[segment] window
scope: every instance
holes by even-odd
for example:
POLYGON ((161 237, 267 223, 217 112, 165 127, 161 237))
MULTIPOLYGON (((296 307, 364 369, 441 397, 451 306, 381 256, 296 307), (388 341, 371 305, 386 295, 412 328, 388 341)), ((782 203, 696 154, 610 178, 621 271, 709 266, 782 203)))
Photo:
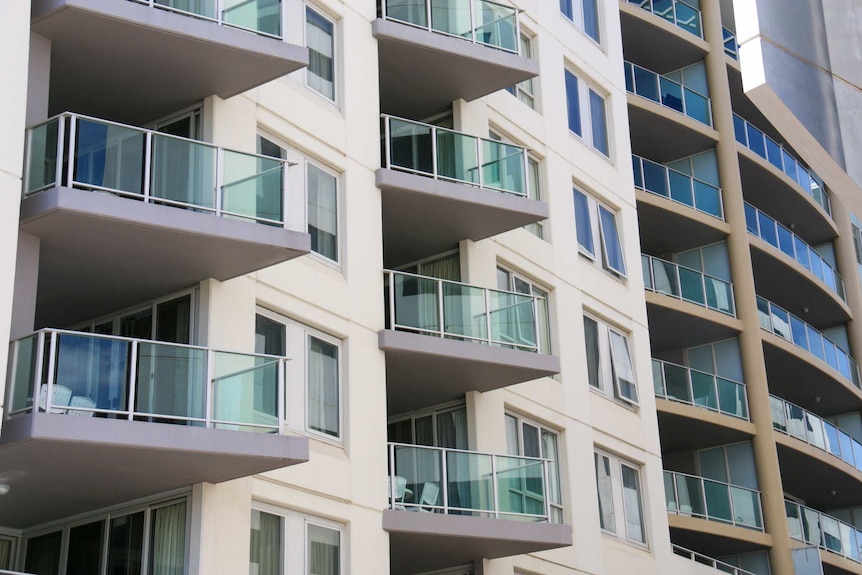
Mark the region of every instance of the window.
MULTIPOLYGON (((538 201, 542 201, 542 195, 540 169, 539 160, 532 157, 528 157, 528 192, 529 198, 538 201)), ((545 228, 547 220, 545 220, 526 225, 525 229, 540 239, 545 239, 545 228)))
MULTIPOLYGON (((537 327, 538 331, 536 335, 539 353, 551 354, 548 300, 548 291, 535 285, 524 277, 514 272, 498 266, 497 271, 497 290, 509 291, 537 297, 535 311, 537 318, 537 327)), ((516 315, 510 320, 518 325, 530 325, 529 319, 520 317, 521 313, 527 312, 527 310, 515 309, 516 315)))
POLYGON ((602 531, 622 537, 631 542, 646 545, 646 537, 640 479, 640 472, 638 466, 602 452, 594 452, 600 523, 602 531))
MULTIPOLYGON (((341 369, 340 365, 341 345, 339 340, 306 326, 279 316, 270 311, 259 308, 259 312, 256 316, 255 339, 255 353, 286 356, 291 359, 287 364, 287 378, 288 386, 285 395, 288 422, 311 432, 333 438, 341 438, 341 369), (301 380, 305 385, 293 385, 301 380)), ((259 391, 255 389, 255 402, 259 391)))
POLYGON ((249 575, 282 575, 286 573, 304 573, 308 575, 340 575, 342 562, 342 530, 340 525, 330 522, 277 508, 264 504, 255 503, 251 511, 249 575))
POLYGON ((607 115, 605 97, 600 94, 586 82, 566 69, 565 74, 565 85, 567 100, 567 109, 569 130, 591 145, 596 150, 605 156, 610 158, 607 122, 607 115))
POLYGON ((579 253, 596 262, 596 245, 601 247, 603 268, 623 278, 626 274, 626 268, 618 226, 615 212, 591 197, 577 189, 573 189, 576 229, 579 253))
POLYGON ((560 9, 562 14, 571 21, 583 32, 597 43, 601 43, 600 27, 598 9, 598 0, 560 0, 560 9))
POLYGON ((334 23, 310 7, 306 6, 306 44, 309 50, 309 63, 306 69, 306 84, 312 89, 329 99, 335 102, 334 67, 334 23))
MULTIPOLYGON (((549 466, 547 492, 549 496, 550 510, 550 521, 554 523, 562 523, 563 517, 559 462, 559 445, 558 434, 554 431, 518 415, 506 413, 505 418, 505 426, 508 455, 542 458, 551 460, 549 466)), ((526 501, 524 506, 527 512, 534 512, 531 506, 538 507, 541 502, 529 498, 529 493, 542 493, 540 489, 536 488, 530 489, 528 484, 523 493, 526 501)))
POLYGON ((627 337, 620 332, 604 323, 584 314, 583 320, 584 326, 588 381, 592 387, 632 405, 638 405, 638 395, 631 356, 627 337))
MULTIPOLYGON (((505 88, 508 92, 515 96, 525 104, 531 108, 535 108, 535 100, 534 83, 532 77, 515 85, 505 88)), ((522 34, 520 38, 521 55, 527 58, 532 58, 532 42, 530 38, 522 34)))
POLYGON ((401 415, 389 419, 387 430, 388 441, 396 443, 429 446, 452 449, 468 450, 467 412, 463 402, 453 406, 439 406, 429 409, 401 415))

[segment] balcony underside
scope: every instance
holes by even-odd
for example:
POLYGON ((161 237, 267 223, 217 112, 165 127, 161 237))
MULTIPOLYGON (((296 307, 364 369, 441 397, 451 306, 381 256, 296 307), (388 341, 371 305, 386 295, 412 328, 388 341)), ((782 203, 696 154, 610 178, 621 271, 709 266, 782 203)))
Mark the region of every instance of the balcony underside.
POLYGON ((408 511, 383 510, 383 529, 389 532, 390 546, 390 574, 403 575, 461 565, 485 558, 497 558, 529 553, 572 545, 572 527, 566 525, 408 511))
POLYGON ((808 195, 792 184, 789 178, 772 165, 741 145, 736 145, 739 152, 739 165, 745 199, 780 223, 791 229, 805 241, 813 246, 829 241, 838 235, 835 225, 823 209, 808 195))
POLYGON ((35 328, 51 325, 66 326, 193 285, 207 278, 225 280, 303 255, 310 250, 310 237, 305 233, 173 207, 150 204, 109 194, 59 187, 46 190, 22 200, 20 230, 40 238, 39 271, 35 328))
POLYGON ((763 331, 763 346, 770 392, 771 393, 825 417, 862 409, 862 391, 855 388, 851 382, 845 379, 836 371, 804 350, 781 338, 763 331))
POLYGON ((630 134, 633 153, 659 163, 665 163, 701 152, 715 147, 718 137, 717 132, 711 128, 670 108, 665 107, 651 100, 630 93, 627 94, 628 104, 630 134))
POLYGON ((755 426, 749 422, 702 408, 657 397, 656 400, 662 452, 672 452, 693 449, 702 449, 750 440, 756 431, 755 426))
POLYGON ((383 19, 377 19, 372 22, 372 33, 378 42, 381 112, 421 120, 451 109, 451 103, 459 98, 469 101, 479 98, 538 75, 539 71, 538 62, 518 55, 446 35, 383 19))
POLYGON ((389 169, 379 169, 376 173, 376 184, 382 191, 382 209, 384 248, 384 266, 393 268, 455 248, 464 239, 479 240, 546 219, 550 215, 547 203, 509 194, 389 169))
POLYGON ((638 219, 642 252, 651 253, 676 253, 718 242, 726 238, 730 229, 727 223, 689 207, 641 190, 636 190, 638 219), (667 233, 668 230, 675 230, 672 234, 667 233))
POLYGON ((708 50, 708 44, 702 39, 666 20, 627 2, 620 2, 620 18, 622 30, 623 48, 625 59, 662 74, 699 62, 703 61, 708 50))
POLYGON ((762 550, 772 545, 772 537, 766 533, 721 522, 668 513, 668 518, 672 543, 700 552, 708 556, 712 557, 757 551, 762 550))
POLYGON ((804 500, 807 506, 819 509, 834 509, 862 505, 862 473, 840 459, 826 452, 790 436, 777 432, 775 435, 779 461, 782 471, 782 481, 785 492, 804 500))
POLYGON ((475 343, 392 330, 379 331, 379 348, 386 353, 387 392, 388 414, 398 414, 462 398, 467 391, 485 392, 555 374, 560 371, 559 357, 475 343))
POLYGON ((737 319, 709 309, 665 295, 647 291, 646 296, 651 345, 654 354, 665 350, 692 347, 737 336, 742 328, 741 322, 737 319))
POLYGON ((49 116, 68 110, 132 124, 146 123, 195 104, 214 94, 225 99, 307 66, 309 50, 282 41, 192 17, 123 0, 33 0, 31 30, 52 41, 49 116))
POLYGON ((10 494, 0 500, 0 524, 12 528, 23 528, 179 488, 202 482, 217 483, 308 461, 308 442, 306 438, 143 422, 39 413, 24 415, 5 421, 0 436, 0 481, 11 486, 10 494))
POLYGON ((851 319, 849 307, 830 289, 821 281, 794 260, 762 240, 749 236, 751 243, 751 254, 756 290, 758 294, 811 323, 813 327, 821 329, 845 323, 851 319), (807 308, 808 312, 804 313, 802 308, 807 308))

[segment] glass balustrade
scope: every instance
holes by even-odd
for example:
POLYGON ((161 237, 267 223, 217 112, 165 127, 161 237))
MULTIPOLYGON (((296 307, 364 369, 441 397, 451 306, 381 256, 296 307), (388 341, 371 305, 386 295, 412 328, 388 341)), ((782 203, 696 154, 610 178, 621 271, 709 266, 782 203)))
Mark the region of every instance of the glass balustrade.
POLYGON ((819 331, 792 314, 762 297, 757 296, 757 305, 761 328, 774 334, 798 346, 839 372, 842 376, 856 387, 861 389, 859 368, 857 362, 844 350, 819 331))
POLYGON ((388 445, 389 480, 388 485, 390 508, 400 510, 545 522, 549 522, 551 503, 559 503, 559 494, 554 493, 548 481, 551 461, 546 459, 490 454, 460 450, 392 443, 388 445))
POLYGON ((284 422, 285 359, 266 355, 223 352, 194 346, 71 331, 46 329, 11 343, 7 418, 36 411, 73 416, 118 419, 250 431, 277 433, 284 422))
POLYGON ((750 204, 745 203, 745 212, 747 228, 749 233, 763 240, 795 260, 826 284, 829 289, 838 295, 842 300, 846 301, 843 278, 825 258, 792 231, 750 204))
POLYGON ((757 491, 697 476, 664 470, 664 486, 668 513, 701 518, 756 530, 763 531, 763 526, 760 493, 757 491))
POLYGON ((624 62, 626 87, 627 91, 653 101, 690 117, 708 126, 712 126, 712 116, 710 99, 671 79, 629 62, 624 62))
POLYGON ((755 575, 752 573, 743 569, 683 547, 676 544, 672 544, 672 549, 675 554, 688 559, 697 563, 711 567, 722 573, 728 573, 732 575, 755 575))
POLYGON ((627 0, 629 3, 634 4, 662 18, 684 30, 700 38, 703 38, 702 22, 702 18, 700 10, 680 0, 627 0))
POLYGON ((275 226, 285 226, 286 162, 279 159, 223 149, 201 142, 82 116, 66 113, 28 130, 28 151, 24 193, 26 197, 55 186, 64 186, 96 192, 102 192, 129 199, 189 209, 199 212, 275 226))
POLYGON ((862 555, 860 551, 862 547, 862 531, 836 518, 789 500, 785 500, 785 510, 791 537, 794 539, 840 555, 857 563, 862 563, 862 555))
POLYGON ((386 168, 409 172, 430 177, 512 194, 523 197, 527 197, 527 149, 497 140, 483 139, 435 126, 389 116, 383 116, 385 145, 383 162, 386 168))
POLYGON ((749 421, 746 387, 743 383, 733 381, 687 367, 659 360, 653 358, 652 367, 655 396, 684 403, 739 418, 749 421))
POLYGON ((186 0, 130 0, 136 3, 184 14, 192 17, 214 21, 219 24, 247 30, 255 33, 280 39, 282 38, 282 5, 281 0, 197 0, 193 2, 186 0))
POLYGON ((735 317, 735 307, 732 284, 720 279, 660 258, 642 254, 642 264, 645 286, 647 290, 675 297, 735 317))
POLYGON ((818 176, 806 168, 781 145, 738 115, 734 113, 735 140, 783 172, 801 187, 805 193, 810 196, 831 216, 831 204, 823 183, 818 176))
POLYGON ((736 39, 735 34, 725 27, 722 28, 723 34, 724 51, 726 55, 730 56, 733 60, 738 60, 738 45, 736 39))
POLYGON ((386 271, 384 279, 387 328, 464 341, 474 341, 496 346, 549 354, 548 338, 547 305, 545 298, 513 292, 486 289, 446 280, 400 272, 386 271))
POLYGON ((382 0, 379 4, 382 11, 381 15, 384 19, 401 22, 437 33, 460 38, 494 48, 518 54, 520 47, 520 32, 516 8, 485 0, 382 0))
POLYGON ((770 404, 772 415, 773 427, 777 430, 807 443, 840 459, 862 472, 862 444, 842 429, 795 404, 786 401, 776 396, 770 395, 770 404))
POLYGON ((723 208, 721 190, 717 187, 663 165, 632 154, 635 186, 639 189, 664 197, 717 218, 723 220, 723 208))

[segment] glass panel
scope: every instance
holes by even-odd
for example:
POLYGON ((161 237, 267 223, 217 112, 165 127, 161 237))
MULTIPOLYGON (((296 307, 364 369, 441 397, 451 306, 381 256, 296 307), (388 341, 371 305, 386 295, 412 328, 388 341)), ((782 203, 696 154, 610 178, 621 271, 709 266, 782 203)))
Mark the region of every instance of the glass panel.
POLYGON ((334 261, 338 261, 338 204, 337 177, 311 164, 307 164, 307 189, 308 231, 311 236, 311 250, 334 261))
POLYGON ((251 509, 250 550, 249 560, 250 564, 250 572, 260 575, 280 575, 282 571, 282 561, 281 550, 283 534, 282 529, 282 517, 253 509, 251 509))
POLYGON ((567 106, 567 110, 568 126, 570 131, 580 136, 582 135, 582 128, 578 79, 570 72, 566 70, 564 75, 565 79, 567 106))
POLYGON ((715 410, 718 409, 718 401, 717 397, 714 376, 697 371, 691 371, 691 377, 694 400, 694 404, 700 406, 715 410))
POLYGON ((138 345, 138 355, 135 409, 137 413, 182 419, 187 418, 205 418, 206 400, 206 350, 142 342, 138 345))
POLYGON ((438 129, 436 142, 437 152, 437 173, 442 177, 474 184, 479 184, 479 176, 478 151, 477 146, 478 142, 476 138, 448 130, 438 129))
POLYGON ((589 89, 589 95, 592 139, 592 147, 606 156, 609 156, 609 146, 607 134, 606 111, 606 106, 604 98, 593 90, 589 89))
MULTIPOLYGON (((390 281, 394 281, 394 293, 395 327, 404 327, 436 332, 442 330, 439 321, 438 295, 439 284, 437 280, 397 274, 390 276, 390 281)), ((386 296, 389 297, 389 290, 386 290, 386 296)))
POLYGON ((307 398, 308 428, 336 437, 340 435, 340 395, 338 346, 324 341, 312 336, 308 337, 307 388, 307 398))
POLYGON ((659 397, 667 397, 667 393, 665 389, 663 373, 664 373, 664 364, 660 361, 653 359, 652 362, 652 375, 655 395, 659 397))
POLYGON ((69 530, 69 538, 66 565, 66 573, 70 574, 79 573, 98 573, 101 565, 102 547, 102 533, 104 521, 96 521, 91 523, 74 527, 69 530))
POLYGON ((811 269, 811 264, 809 254, 809 246, 802 240, 794 235, 794 243, 797 261, 807 269, 811 269))
POLYGON ((391 166, 433 175, 434 171, 432 153, 432 128, 428 126, 390 118, 389 121, 389 161, 391 166))
POLYGON ((62 535, 61 531, 55 532, 27 539, 27 549, 24 568, 28 573, 32 573, 38 575, 58 575, 60 568, 61 545, 62 535))
POLYGON ((808 434, 808 439, 811 444, 823 450, 826 450, 826 441, 822 424, 822 420, 810 412, 804 412, 805 423, 808 434))
MULTIPOLYGON (((598 501, 600 513, 600 525, 601 529, 614 533, 616 532, 616 519, 614 506, 613 485, 611 471, 610 459, 606 456, 595 453, 594 455, 597 483, 598 501)), ((669 477, 665 474, 665 483, 669 477)), ((668 503, 668 509, 671 509, 671 503, 668 503)), ((671 500, 672 502, 672 488, 671 490, 671 500)))
POLYGON ((482 339, 487 338, 487 319, 485 311, 485 305, 484 290, 480 288, 447 282, 442 284, 443 290, 443 316, 444 330, 447 335, 463 336, 467 338, 482 339))
POLYGON ((762 212, 758 212, 759 229, 760 231, 759 237, 774 247, 778 247, 778 242, 775 219, 774 220, 762 212))
POLYGON ((27 192, 43 188, 55 183, 57 162, 57 144, 59 120, 53 120, 29 130, 29 139, 30 154, 27 175, 27 192))
POLYGON ((652 259, 654 282, 654 289, 658 292, 679 297, 680 291, 677 276, 677 266, 670 262, 658 259, 652 259))
POLYGON ((674 477, 672 473, 664 472, 663 479, 667 511, 675 512, 679 510, 679 506, 674 489, 674 477))
POLYGON ((720 190, 718 188, 698 180, 694 180, 695 207, 702 212, 712 215, 718 218, 722 218, 723 214, 720 190))
POLYGON ((734 517, 735 523, 757 528, 762 528, 762 521, 760 507, 760 501, 757 493, 746 489, 730 486, 730 490, 733 507, 734 517))
POLYGON ((426 0, 385 0, 386 4, 386 15, 388 19, 395 19, 410 23, 422 27, 428 27, 427 21, 426 0))
POLYGON ((674 2, 675 7, 676 21, 677 26, 701 38, 702 34, 699 11, 683 2, 674 2))
POLYGON ((660 102, 659 96, 658 75, 638 66, 633 66, 634 83, 635 87, 635 93, 640 96, 645 97, 656 102, 660 102))
POLYGON ((534 301, 532 297, 516 294, 489 290, 489 296, 491 331, 491 339, 495 342, 531 348, 537 348, 536 323, 534 313, 534 301))
POLYGON ((750 205, 746 203, 745 206, 745 214, 747 231, 755 236, 759 236, 759 230, 758 213, 757 209, 750 205))
POLYGON ((35 380, 37 375, 36 356, 38 344, 38 335, 33 335, 15 342, 14 354, 12 367, 13 371, 11 376, 12 386, 10 397, 9 411, 12 412, 33 407, 33 392, 35 380))
POLYGON ((806 324, 796 317, 791 315, 790 318, 790 324, 792 339, 795 345, 807 349, 808 347, 808 343, 807 334, 808 332, 806 324))
POLYGON ((747 419, 748 415, 746 406, 745 387, 737 383, 719 378, 716 379, 718 387, 719 403, 720 410, 724 413, 747 419))
POLYGON ((686 175, 672 170, 668 170, 671 198, 676 201, 689 206, 693 206, 694 202, 692 186, 692 179, 686 175))
POLYGON ((206 144, 156 134, 152 136, 153 144, 151 196, 173 202, 206 208, 215 208, 215 163, 216 149, 206 144))
POLYGON ((666 388, 667 397, 688 403, 692 403, 693 401, 688 381, 689 370, 683 367, 670 364, 664 364, 666 388))
POLYGON ((526 196, 525 158, 523 149, 515 146, 492 140, 482 140, 483 154, 483 186, 503 190, 516 194, 526 196))
POLYGON ((771 416, 774 428, 783 432, 787 432, 787 423, 784 402, 779 398, 770 395, 770 404, 771 416))
POLYGON ((331 100, 335 100, 334 79, 334 27, 333 23, 309 7, 306 7, 306 43, 309 53, 309 62, 307 67, 306 82, 309 87, 331 100))
POLYGON ((781 147, 773 140, 767 137, 766 140, 766 144, 767 160, 776 167, 781 170, 783 170, 782 153, 781 147))
POLYGON ((645 543, 645 531, 643 518, 639 474, 638 470, 625 465, 621 465, 623 503, 624 507, 626 526, 626 533, 627 539, 640 543, 645 543))
POLYGON ((689 117, 693 118, 706 125, 711 126, 712 124, 711 120, 710 105, 709 99, 688 89, 684 89, 685 107, 685 112, 689 117))
POLYGON ((185 547, 186 525, 186 502, 180 502, 162 507, 153 510, 151 515, 150 538, 150 560, 149 575, 183 575, 186 552, 185 547))
POLYGON ((837 370, 838 369, 837 354, 837 349, 834 343, 829 340, 828 338, 824 337, 823 342, 825 354, 825 359, 826 363, 832 367, 837 370))
POLYGON ((278 428, 278 401, 279 363, 277 359, 250 355, 221 352, 214 352, 213 401, 213 419, 218 420, 217 426, 221 428, 251 430, 268 430, 255 427, 241 427, 242 424, 272 428, 278 428))
POLYGON ((87 120, 78 120, 76 130, 74 181, 80 185, 114 190, 131 194, 141 195, 143 191, 144 157, 145 136, 144 131, 87 120))
POLYGON ((771 306, 772 316, 772 324, 773 332, 783 338, 790 340, 791 338, 791 334, 789 326, 789 314, 784 310, 774 305, 771 306))
POLYGON ((600 205, 599 208, 601 235, 604 251, 605 267, 622 275, 626 275, 626 268, 615 214, 607 209, 600 205))
POLYGON ((795 258, 794 239, 792 232, 786 228, 780 225, 777 226, 778 236, 778 244, 781 251, 792 258, 795 258))
POLYGON ((705 276, 704 279, 706 290, 707 306, 727 314, 731 315, 735 314, 734 304, 731 285, 719 279, 705 276))
POLYGON ((746 123, 748 146, 754 152, 762 157, 766 157, 764 134, 752 125, 748 123, 746 123))
POLYGON ((340 575, 340 531, 313 524, 308 524, 307 529, 308 544, 307 567, 307 575, 340 575))
POLYGON ((703 282, 703 276, 699 272, 685 268, 680 266, 678 269, 680 282, 681 293, 681 297, 686 300, 702 305, 706 304, 703 282))
POLYGON ((112 574, 140 573, 142 564, 144 529, 144 511, 136 513, 112 518, 110 522, 107 567, 106 572, 112 574))
POLYGON ((575 189, 573 191, 577 238, 579 247, 592 255, 595 255, 595 249, 593 241, 592 224, 590 213, 589 200, 586 195, 575 189))
MULTIPOLYGON (((124 411, 128 410, 127 389, 129 378, 130 342, 84 335, 57 334, 58 343, 52 404, 71 405, 75 406, 74 415, 93 416, 93 410, 103 410, 124 411)), ((43 384, 41 393, 46 395, 47 391, 43 384)), ((55 408, 52 412, 65 412, 55 408)))
POLYGON ((734 518, 731 511, 731 505, 729 489, 727 485, 708 480, 703 480, 707 508, 708 518, 713 520, 733 522, 734 518))
POLYGON ((838 521, 834 518, 830 517, 824 514, 821 514, 821 526, 823 534, 823 541, 827 549, 838 553, 842 553, 841 538, 838 521))
POLYGON ((222 13, 222 20, 227 24, 275 36, 281 36, 281 0, 224 0, 225 7, 222 13))
POLYGON ((843 460, 851 465, 855 465, 853 449, 853 440, 848 434, 840 430, 838 432, 838 438, 840 446, 840 456, 843 460))
POLYGON ((497 484, 499 504, 499 512, 504 513, 519 513, 542 516, 546 515, 544 493, 544 472, 542 463, 539 461, 513 457, 496 456, 497 472, 497 484))
POLYGON ((825 360, 824 343, 824 338, 819 332, 812 327, 806 324, 808 334, 809 350, 815 356, 822 360, 825 360))
POLYGON ((812 509, 803 507, 802 510, 802 519, 803 535, 805 542, 812 545, 819 546, 823 544, 821 528, 820 514, 812 509))
MULTIPOLYGON (((501 48, 513 52, 518 52, 518 37, 516 33, 516 12, 511 8, 496 3, 483 0, 478 0, 476 7, 476 21, 475 37, 477 42, 501 48)), ((432 1, 432 20, 434 17, 434 5, 432 1)), ((448 11, 452 12, 451 3, 448 11)))
POLYGON ((644 159, 643 162, 643 184, 645 190, 669 198, 668 171, 664 166, 644 159))
POLYGON ((801 516, 801 511, 798 505, 788 501, 785 501, 785 509, 791 538, 802 541, 804 541, 804 537, 801 516))
POLYGON ((785 403, 786 422, 788 434, 804 441, 808 441, 808 435, 807 424, 804 419, 804 411, 798 406, 789 403, 785 403))
POLYGON ((278 160, 224 150, 223 155, 223 164, 222 209, 236 215, 245 216, 252 220, 263 219, 278 222, 283 222, 283 164, 278 160))
POLYGON ((762 329, 772 331, 771 324, 770 306, 768 301, 760 297, 757 297, 757 305, 759 322, 762 329))
POLYGON ((745 120, 735 114, 734 113, 733 121, 736 140, 743 145, 747 147, 747 137, 746 124, 745 120))
POLYGON ((796 161, 789 153, 782 149, 782 154, 784 166, 784 171, 794 182, 798 182, 797 171, 797 165, 796 161))
POLYGON ((700 478, 676 474, 675 475, 679 506, 679 512, 683 514, 689 514, 698 517, 706 517, 706 512, 704 497, 703 486, 700 478))
MULTIPOLYGON (((393 507, 397 509, 403 509, 407 507, 415 508, 420 504, 423 497, 423 488, 427 485, 431 485, 425 495, 425 499, 432 501, 437 501, 436 497, 430 497, 436 486, 438 491, 443 479, 441 474, 442 456, 442 451, 418 447, 394 446, 394 455, 395 467, 394 471, 396 490, 393 507)), ((458 472, 458 466, 453 470, 448 470, 452 481, 457 481, 469 478, 469 466, 462 466, 463 471, 458 472), (468 474, 462 477, 459 473, 468 474)), ((485 473, 472 476, 484 478, 485 483, 489 481, 490 475, 490 458, 485 473)), ((427 503, 424 505, 434 505, 434 503, 427 503)))
POLYGON ((192 1, 188 0, 155 0, 154 4, 198 15, 207 18, 215 19, 216 15, 216 2, 213 0, 192 1))
POLYGON ((665 106, 671 108, 680 112, 684 112, 683 93, 682 86, 666 78, 659 76, 659 80, 661 93, 661 103, 665 106))

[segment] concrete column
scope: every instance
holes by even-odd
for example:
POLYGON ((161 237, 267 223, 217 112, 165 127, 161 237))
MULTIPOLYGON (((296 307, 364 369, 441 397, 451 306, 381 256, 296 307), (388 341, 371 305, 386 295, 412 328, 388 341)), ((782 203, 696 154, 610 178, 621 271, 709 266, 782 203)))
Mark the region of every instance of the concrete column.
POLYGON ((704 35, 710 46, 710 52, 705 60, 712 104, 714 127, 721 135, 716 150, 726 218, 732 230, 727 242, 735 294, 737 315, 743 323, 743 330, 739 338, 743 362, 744 379, 747 384, 750 416, 757 429, 753 444, 758 482, 762 495, 762 506, 766 530, 773 537, 773 546, 769 553, 773 573, 794 573, 791 555, 791 541, 786 520, 780 467, 778 461, 769 401, 769 391, 756 303, 756 292, 748 236, 745 219, 743 194, 734 134, 732 108, 722 34, 720 2, 702 2, 704 35))
MULTIPOLYGON (((837 267, 845 281, 845 291, 846 301, 854 314, 858 314, 862 307, 862 288, 859 281, 856 258, 850 214, 846 205, 835 194, 831 194, 833 220, 838 228, 839 237, 834 240, 834 247, 837 267)), ((854 358, 861 357, 856 348, 862 344, 862 322, 852 320, 846 324, 847 333, 850 346, 849 351, 854 358)))

